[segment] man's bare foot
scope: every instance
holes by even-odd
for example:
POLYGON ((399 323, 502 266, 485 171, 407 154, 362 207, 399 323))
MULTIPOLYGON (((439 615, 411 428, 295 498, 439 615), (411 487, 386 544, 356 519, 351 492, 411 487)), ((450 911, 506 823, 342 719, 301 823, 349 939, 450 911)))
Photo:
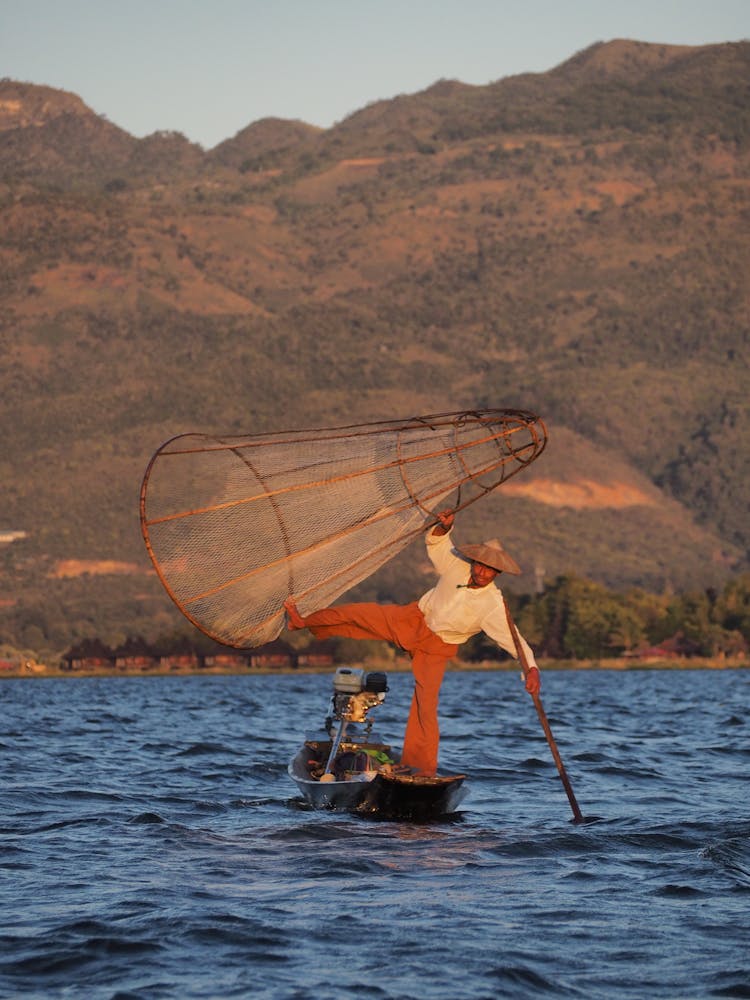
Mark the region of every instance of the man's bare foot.
POLYGON ((283 606, 287 613, 287 627, 291 630, 306 628, 305 623, 297 608, 293 598, 291 596, 283 602, 283 606))

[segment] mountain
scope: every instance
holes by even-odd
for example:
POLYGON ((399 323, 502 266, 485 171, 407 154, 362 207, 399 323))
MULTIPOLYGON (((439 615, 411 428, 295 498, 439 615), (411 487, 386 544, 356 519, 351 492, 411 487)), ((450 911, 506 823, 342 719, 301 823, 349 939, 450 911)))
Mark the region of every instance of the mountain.
MULTIPOLYGON (((576 572, 614 587, 697 588, 715 586, 749 565, 748 335, 750 252, 750 42, 688 48, 619 40, 594 45, 547 73, 505 78, 481 88, 445 79, 416 94, 374 103, 327 130, 266 118, 206 152, 175 132, 134 139, 69 94, 25 83, 0 80, 0 429, 3 530, 25 534, 1 545, 0 640, 63 646, 71 638, 94 634, 115 642, 130 630, 149 633, 183 624, 150 569, 138 528, 138 490, 149 456, 164 439, 190 429, 228 433, 338 424, 490 406, 529 408, 541 414, 550 429, 550 445, 537 463, 460 517, 460 538, 501 536, 527 571, 514 586, 530 589, 564 572, 576 572)), ((408 599, 424 585, 425 561, 411 550, 360 589, 378 599, 408 599)))
POLYGON ((212 150, 208 158, 211 163, 220 166, 234 167, 241 172, 266 169, 273 166, 294 151, 304 148, 307 142, 314 142, 323 130, 300 121, 291 121, 275 118, 266 118, 250 125, 238 132, 234 137, 219 144, 212 150))
POLYGON ((153 184, 160 170, 174 177, 180 169, 199 170, 205 158, 202 149, 177 132, 159 132, 139 141, 87 107, 80 98, 66 92, 3 79, 0 83, 0 162, 4 179, 12 183, 27 179, 33 184, 44 183, 67 189, 86 184, 90 179, 109 175, 116 190, 118 177, 144 176, 153 184))

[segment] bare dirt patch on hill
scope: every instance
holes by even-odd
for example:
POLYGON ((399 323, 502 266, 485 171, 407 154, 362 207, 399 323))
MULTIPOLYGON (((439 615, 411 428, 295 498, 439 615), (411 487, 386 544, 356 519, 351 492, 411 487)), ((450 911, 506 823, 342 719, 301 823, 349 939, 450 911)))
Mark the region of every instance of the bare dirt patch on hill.
POLYGON ((137 575, 145 573, 143 568, 133 563, 110 560, 84 560, 68 559, 56 562, 49 576, 56 579, 79 577, 85 575, 137 575))
POLYGON ((655 497, 648 495, 636 487, 622 482, 603 483, 585 479, 572 482, 563 482, 542 478, 529 482, 514 482, 503 485, 505 494, 529 498, 554 507, 567 507, 575 510, 592 509, 621 509, 637 506, 645 506, 654 507, 658 505, 655 497))

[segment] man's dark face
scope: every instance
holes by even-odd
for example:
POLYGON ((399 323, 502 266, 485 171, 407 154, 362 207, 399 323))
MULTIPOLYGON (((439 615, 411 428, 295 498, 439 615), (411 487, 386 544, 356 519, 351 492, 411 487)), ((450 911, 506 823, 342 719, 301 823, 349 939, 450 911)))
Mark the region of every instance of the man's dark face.
POLYGON ((477 561, 472 561, 470 573, 471 579, 471 586, 479 588, 484 587, 492 583, 500 571, 477 561))

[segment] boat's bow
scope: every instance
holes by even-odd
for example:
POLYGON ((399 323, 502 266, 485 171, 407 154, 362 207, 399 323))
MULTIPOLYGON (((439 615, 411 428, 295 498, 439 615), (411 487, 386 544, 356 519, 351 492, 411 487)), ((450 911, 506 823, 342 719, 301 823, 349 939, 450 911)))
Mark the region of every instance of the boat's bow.
POLYGON ((366 787, 356 811, 362 814, 376 815, 381 818, 422 821, 443 817, 454 813, 467 794, 467 789, 464 784, 466 775, 439 775, 430 777, 397 773, 388 773, 380 771, 366 787))

